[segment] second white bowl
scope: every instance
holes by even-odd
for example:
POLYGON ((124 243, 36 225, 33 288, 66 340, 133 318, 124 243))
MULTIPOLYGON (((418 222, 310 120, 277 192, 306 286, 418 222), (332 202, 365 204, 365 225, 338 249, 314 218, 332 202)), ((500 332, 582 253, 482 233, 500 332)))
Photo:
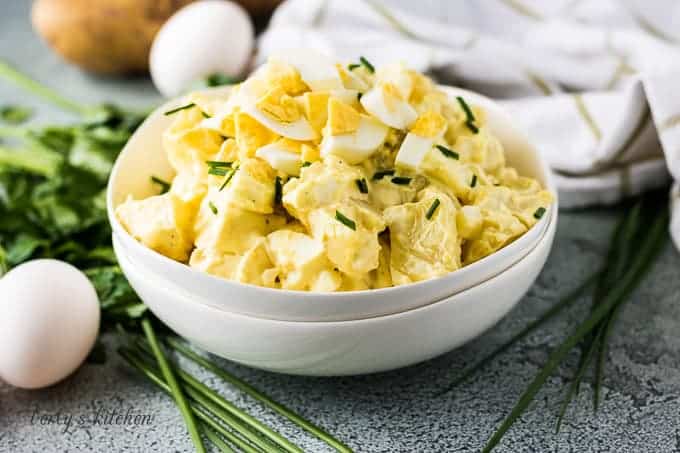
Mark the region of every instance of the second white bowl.
POLYGON ((190 290, 167 280, 130 261, 115 237, 114 244, 121 268, 138 294, 156 315, 174 331, 204 349, 227 359, 257 368, 290 374, 324 376, 363 374, 389 370, 418 363, 449 351, 476 337, 499 321, 523 296, 539 274, 550 251, 557 224, 557 214, 549 218, 548 228, 536 247, 521 260, 500 274, 480 284, 431 304, 401 313, 352 321, 326 322, 291 322, 251 317, 201 303, 190 290))

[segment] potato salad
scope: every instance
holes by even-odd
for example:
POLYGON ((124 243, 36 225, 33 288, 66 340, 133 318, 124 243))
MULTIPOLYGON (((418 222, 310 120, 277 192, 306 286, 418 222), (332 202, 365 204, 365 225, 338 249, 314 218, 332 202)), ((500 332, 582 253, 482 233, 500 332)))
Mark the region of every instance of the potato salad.
POLYGON ((129 198, 115 211, 124 228, 140 242, 163 255, 218 277, 249 284, 300 291, 354 291, 402 285, 442 276, 489 255, 516 240, 539 220, 554 198, 535 180, 521 175, 505 163, 503 146, 486 126, 485 112, 462 97, 450 97, 422 74, 396 63, 377 68, 364 58, 343 65, 310 51, 285 51, 273 56, 244 82, 218 94, 208 92, 189 94, 184 105, 164 113, 174 120, 163 136, 163 147, 176 176, 169 182, 153 179, 166 187, 164 193, 139 200, 129 198))

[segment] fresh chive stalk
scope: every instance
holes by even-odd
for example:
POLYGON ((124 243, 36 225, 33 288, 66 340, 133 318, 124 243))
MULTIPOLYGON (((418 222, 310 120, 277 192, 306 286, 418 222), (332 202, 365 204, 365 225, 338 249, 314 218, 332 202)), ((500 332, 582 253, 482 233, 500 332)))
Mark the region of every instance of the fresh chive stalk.
POLYGON ((474 134, 477 134, 479 131, 479 129, 475 124, 468 121, 468 122, 465 123, 467 128, 474 134))
POLYGON ((223 453, 235 453, 234 451, 224 440, 213 428, 206 426, 203 427, 203 432, 210 442, 214 445, 223 453))
POLYGON ((449 385, 435 394, 439 396, 452 390, 456 387, 463 383, 469 378, 490 363, 498 356, 507 350, 536 329, 543 326, 550 320, 565 309, 574 304, 585 292, 588 288, 595 284, 597 278, 600 273, 596 273, 588 278, 587 280, 556 303, 549 309, 535 320, 533 321, 503 344, 474 364, 468 367, 449 385))
MULTIPOLYGON (((256 432, 267 438, 287 451, 295 453, 303 453, 300 449, 278 433, 226 400, 213 390, 201 382, 192 375, 186 372, 177 366, 175 366, 176 371, 180 379, 187 385, 186 390, 188 395, 210 410, 214 414, 219 414, 224 411, 228 412, 228 417, 234 417, 247 426, 247 429, 251 429, 256 432), (214 410, 214 405, 219 406, 219 410, 214 410)), ((138 339, 136 346, 148 356, 151 352, 147 342, 138 339)))
POLYGON ((353 230, 356 230, 356 223, 351 219, 347 217, 340 212, 336 210, 335 215, 335 219, 349 228, 353 230))
POLYGON ((92 108, 72 101, 65 98, 55 91, 31 79, 15 69, 2 59, 0 59, 0 77, 7 79, 16 85, 50 102, 58 107, 70 112, 85 116, 86 115, 92 113, 92 108))
POLYGON ((463 97, 459 96, 455 96, 459 104, 464 112, 466 116, 466 122, 471 123, 475 123, 476 119, 471 109, 463 97))
POLYGON ((233 162, 223 161, 213 161, 209 160, 205 163, 211 168, 231 168, 233 162))
POLYGON ((546 208, 544 207, 541 207, 537 208, 533 215, 533 217, 537 219, 541 219, 545 213, 546 212, 546 208))
POLYGON ((226 176, 229 170, 227 168, 212 166, 214 167, 209 167, 208 172, 208 174, 218 176, 226 176))
POLYGON ((396 177, 391 178, 391 182, 397 185, 407 185, 411 183, 412 178, 408 177, 398 176, 394 176, 396 177))
POLYGON ((440 204, 440 199, 436 198, 428 209, 426 213, 426 219, 431 220, 433 216, 440 204))
POLYGON ((178 112, 184 110, 192 108, 196 106, 196 104, 192 102, 164 112, 164 115, 168 116, 178 112))
MULTIPOLYGON (((223 436, 230 442, 242 450, 249 453, 260 453, 260 451, 255 449, 234 433, 226 429, 222 424, 218 423, 208 411, 197 403, 192 402, 190 405, 196 417, 202 421, 204 430, 207 427, 214 430, 223 436)), ((162 390, 172 397, 172 392, 170 387, 163 379, 159 371, 149 364, 134 351, 128 348, 119 348, 118 352, 126 361, 130 365, 135 368, 162 390)))
POLYGON ((475 174, 474 173, 470 183, 470 187, 473 188, 476 186, 477 182, 477 175, 475 174))
POLYGON ((573 333, 551 353, 545 365, 529 385, 513 409, 490 439, 482 451, 489 452, 496 446, 507 431, 527 408, 548 378, 562 362, 573 348, 577 345, 605 319, 619 305, 626 301, 648 271, 666 239, 666 230, 669 217, 666 209, 662 214, 657 216, 649 230, 643 237, 637 248, 637 253, 618 284, 611 288, 585 321, 579 325, 573 333))
POLYGON ((274 200, 275 204, 280 204, 282 200, 282 181, 280 177, 276 175, 275 182, 275 187, 274 200))
POLYGON ((460 155, 456 152, 442 145, 436 145, 436 148, 446 157, 458 160, 460 155))
POLYGON ((359 68, 361 65, 362 64, 353 63, 349 64, 348 67, 347 67, 349 71, 353 71, 355 69, 359 68))
POLYGON ((312 163, 308 161, 304 161, 302 164, 302 166, 303 168, 308 167, 312 165, 312 163))
POLYGON ((391 176, 395 174, 395 170, 391 169, 387 169, 389 170, 382 170, 378 171, 374 174, 372 178, 374 181, 383 179, 386 176, 391 176))
POLYGON ((367 194, 368 192, 368 187, 367 182, 365 178, 360 178, 362 179, 356 179, 355 182, 357 186, 359 191, 363 194, 367 194))
POLYGON ((230 172, 227 176, 225 180, 219 189, 220 192, 225 188, 234 176, 238 168, 236 165, 234 168, 233 166, 230 172))
POLYGON ((141 325, 162 373, 164 379, 170 388, 173 397, 184 419, 197 452, 201 453, 205 453, 205 449, 192 412, 174 375, 159 344, 154 330, 148 318, 142 320, 141 325))
POLYGON ((161 188, 161 194, 167 193, 170 189, 171 185, 166 181, 160 178, 155 176, 151 176, 150 178, 152 182, 160 186, 161 188))
POLYGON ((217 208, 212 201, 208 201, 208 206, 214 215, 216 215, 218 214, 218 210, 217 208))
POLYGON ((178 339, 171 337, 167 339, 168 344, 176 351, 224 380, 264 405, 329 445, 339 452, 346 453, 351 453, 353 450, 318 426, 300 416, 285 406, 275 401, 270 397, 249 384, 204 358, 195 352, 178 339))
POLYGON ((361 56, 360 56, 359 60, 362 66, 363 65, 370 73, 374 73, 375 72, 375 68, 374 67, 365 57, 361 56))

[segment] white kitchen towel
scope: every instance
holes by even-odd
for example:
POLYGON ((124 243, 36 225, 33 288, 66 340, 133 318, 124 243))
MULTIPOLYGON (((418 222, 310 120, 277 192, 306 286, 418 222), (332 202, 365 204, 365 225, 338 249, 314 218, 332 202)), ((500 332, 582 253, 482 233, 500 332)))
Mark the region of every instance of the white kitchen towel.
POLYGON ((680 178, 680 1, 668 0, 287 0, 278 8, 259 43, 259 62, 277 49, 308 46, 348 61, 362 55, 377 64, 401 60, 414 69, 431 73, 439 82, 466 87, 502 101, 544 154, 554 171, 562 208, 613 203, 626 196, 667 184, 671 175, 676 181, 671 203, 674 208, 671 229, 675 243, 680 249, 680 203, 677 182, 680 178))

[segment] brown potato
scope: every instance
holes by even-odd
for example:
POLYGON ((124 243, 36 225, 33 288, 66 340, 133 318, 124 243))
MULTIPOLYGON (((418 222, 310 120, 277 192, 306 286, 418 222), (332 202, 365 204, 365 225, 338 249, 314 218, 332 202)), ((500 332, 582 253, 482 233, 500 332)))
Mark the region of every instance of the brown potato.
POLYGON ((195 0, 36 0, 33 5, 32 18, 34 28, 57 53, 67 60, 86 70, 101 74, 125 74, 142 73, 148 71, 148 54, 155 35, 163 23, 178 9, 195 0))

